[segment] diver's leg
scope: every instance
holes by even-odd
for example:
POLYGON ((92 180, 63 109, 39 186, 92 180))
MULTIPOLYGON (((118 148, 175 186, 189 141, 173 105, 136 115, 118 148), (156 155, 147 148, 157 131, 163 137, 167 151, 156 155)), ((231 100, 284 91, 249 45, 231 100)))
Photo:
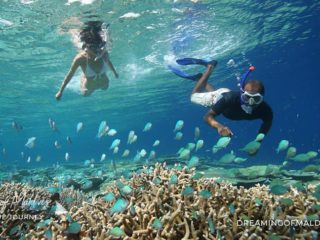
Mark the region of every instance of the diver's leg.
POLYGON ((214 89, 212 85, 208 83, 207 83, 205 87, 205 89, 207 92, 211 92, 215 90, 214 89))
POLYGON ((201 92, 204 88, 208 91, 209 88, 211 92, 213 89, 213 87, 209 84, 207 84, 207 82, 214 68, 214 66, 210 64, 208 64, 207 69, 201 77, 197 82, 192 92, 192 94, 201 92))

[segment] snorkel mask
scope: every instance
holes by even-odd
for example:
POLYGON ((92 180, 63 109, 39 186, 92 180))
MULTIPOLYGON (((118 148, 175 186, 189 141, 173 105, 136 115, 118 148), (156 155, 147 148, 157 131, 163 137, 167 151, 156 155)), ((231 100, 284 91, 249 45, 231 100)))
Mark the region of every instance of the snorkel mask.
POLYGON ((248 93, 250 92, 245 91, 243 93, 242 91, 241 97, 241 101, 246 104, 249 105, 256 105, 260 104, 263 100, 263 96, 259 93, 253 94, 248 93))
POLYGON ((85 48, 90 50, 90 51, 94 52, 96 56, 94 60, 95 61, 96 61, 101 58, 106 51, 106 42, 103 41, 102 43, 98 44, 86 44, 85 48))
POLYGON ((260 93, 258 93, 252 94, 244 90, 245 83, 248 76, 250 72, 254 71, 255 67, 251 66, 250 67, 248 70, 244 75, 240 83, 240 89, 242 93, 241 94, 240 98, 241 104, 241 108, 248 114, 252 114, 253 109, 263 101, 263 95, 260 93))

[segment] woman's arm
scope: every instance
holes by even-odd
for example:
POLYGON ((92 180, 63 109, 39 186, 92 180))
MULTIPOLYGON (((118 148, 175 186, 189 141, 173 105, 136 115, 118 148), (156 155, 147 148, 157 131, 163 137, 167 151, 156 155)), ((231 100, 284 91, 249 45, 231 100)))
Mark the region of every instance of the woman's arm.
POLYGON ((103 55, 103 59, 107 64, 110 68, 114 74, 114 75, 117 79, 119 77, 118 74, 115 69, 112 63, 109 58, 108 52, 107 52, 103 55))
POLYGON ((59 90, 56 94, 56 99, 59 101, 65 88, 70 81, 78 67, 80 66, 80 59, 81 58, 77 57, 74 59, 69 71, 65 77, 59 90))

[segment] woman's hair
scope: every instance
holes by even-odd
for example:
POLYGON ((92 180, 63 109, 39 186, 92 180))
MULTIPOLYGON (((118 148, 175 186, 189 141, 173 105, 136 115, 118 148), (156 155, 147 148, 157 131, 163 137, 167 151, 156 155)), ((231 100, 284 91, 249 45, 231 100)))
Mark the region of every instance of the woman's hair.
POLYGON ((102 26, 103 22, 99 21, 87 21, 89 22, 85 22, 83 29, 80 32, 80 39, 83 43, 82 48, 84 49, 88 43, 89 44, 100 45, 104 43, 104 41, 101 35, 102 30, 102 26))

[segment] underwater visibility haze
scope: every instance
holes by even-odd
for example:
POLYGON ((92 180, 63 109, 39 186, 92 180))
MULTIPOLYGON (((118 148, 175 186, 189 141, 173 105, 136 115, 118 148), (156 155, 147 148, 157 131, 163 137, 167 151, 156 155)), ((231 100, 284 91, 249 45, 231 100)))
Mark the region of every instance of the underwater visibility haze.
MULTIPOLYGON (((317 186, 320 179, 319 174, 320 160, 318 156, 320 149, 319 123, 320 119, 319 73, 320 41, 319 21, 320 1, 255 1, 249 0, 225 1, 192 1, 174 0, 155 1, 59 0, 50 1, 36 0, 2 0, 0 4, 0 87, 0 182, 4 183, 2 190, 11 181, 46 187, 56 184, 60 187, 65 187, 64 183, 56 179, 60 176, 72 176, 71 169, 89 175, 106 178, 75 184, 76 179, 67 185, 91 194, 105 192, 101 186, 128 174, 126 167, 141 171, 142 165, 153 165, 158 161, 173 165, 179 162, 182 166, 197 167, 212 177, 218 177, 218 167, 227 179, 242 175, 248 180, 256 170, 252 170, 253 166, 273 165, 278 167, 276 177, 279 181, 281 174, 299 181, 307 179, 317 186), (257 137, 261 121, 231 121, 220 115, 217 119, 235 133, 231 139, 223 139, 216 151, 211 150, 221 138, 216 130, 208 126, 202 119, 208 109, 190 102, 190 95, 195 83, 178 77, 168 69, 168 65, 175 65, 187 72, 192 74, 205 72, 205 66, 177 66, 176 59, 190 57, 208 60, 217 60, 218 64, 208 81, 216 88, 226 87, 238 91, 239 80, 251 65, 256 68, 248 78, 262 80, 266 89, 265 100, 273 109, 273 126, 264 138, 256 155, 251 156, 241 149, 257 137), (107 46, 110 58, 119 75, 118 80, 108 68, 109 86, 108 90, 98 90, 88 97, 80 95, 80 77, 82 73, 78 69, 59 102, 54 97, 80 48, 75 41, 75 33, 83 24, 90 21, 101 21, 109 25, 107 46), (44 182, 30 178, 30 171, 35 177, 39 167, 39 177, 45 169, 50 169, 44 182), (109 128, 108 132, 97 137, 100 125, 104 121, 109 128), (180 130, 175 130, 180 121, 184 121, 180 130), (23 168, 29 170, 29 175, 24 176, 23 168), (195 128, 200 129, 200 134, 195 137, 195 128), (132 143, 127 142, 130 134, 132 143), (114 175, 105 177, 114 171, 114 175)), ((131 194, 131 189, 117 184, 121 196, 111 210, 111 214, 125 211, 130 201, 126 194, 131 194)), ((275 176, 269 172, 255 177, 258 183, 269 183, 275 176)), ((157 217, 149 228, 162 229, 166 222, 164 216, 161 223, 157 217)), ((70 230, 79 226, 75 219, 69 226, 69 235, 81 230, 70 230)), ((182 195, 193 195, 193 189, 184 188, 182 195)), ((280 195, 288 191, 276 188, 272 193, 280 195)), ((122 236, 122 230, 114 228, 112 234, 122 236)), ((128 230, 124 233, 129 236, 135 233, 128 230)), ((115 202, 109 194, 105 198, 115 202)), ((204 199, 208 192, 201 192, 204 199)), ((211 229, 211 235, 219 234, 211 229)), ((227 239, 229 235, 221 230, 227 239)), ((157 166, 159 172, 163 167, 157 166)))

